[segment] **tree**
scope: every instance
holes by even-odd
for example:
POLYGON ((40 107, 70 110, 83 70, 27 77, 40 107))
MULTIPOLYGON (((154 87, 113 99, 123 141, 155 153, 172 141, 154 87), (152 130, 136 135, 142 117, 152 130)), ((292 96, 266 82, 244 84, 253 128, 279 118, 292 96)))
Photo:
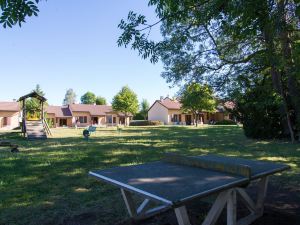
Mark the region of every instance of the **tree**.
POLYGON ((98 96, 96 99, 96 105, 106 105, 107 103, 105 98, 101 96, 98 96))
POLYGON ((228 92, 237 87, 238 79, 247 79, 251 80, 253 76, 263 76, 271 80, 273 90, 281 97, 282 119, 286 123, 292 142, 297 136, 300 137, 300 78, 298 70, 300 62, 298 53, 300 46, 299 17, 300 5, 298 0, 251 0, 224 1, 214 0, 191 0, 187 1, 163 0, 150 0, 149 5, 156 7, 156 12, 159 20, 151 24, 146 20, 145 16, 130 12, 126 21, 122 19, 118 27, 124 31, 117 41, 119 46, 126 46, 130 45, 144 58, 148 58, 155 64, 160 58, 164 64, 165 71, 161 75, 169 82, 179 85, 182 81, 208 83, 216 90, 226 96, 228 92), (164 37, 163 41, 157 42, 149 40, 149 33, 156 24, 161 24, 161 32, 164 37), (266 77, 266 72, 270 75, 266 77))
POLYGON ((84 104, 95 104, 96 102, 96 95, 94 93, 87 91, 89 92, 87 92, 82 96, 81 97, 81 103, 84 104))
POLYGON ((142 101, 140 105, 140 113, 143 117, 145 121, 146 120, 148 116, 148 112, 150 105, 149 107, 149 103, 146 99, 142 99, 142 101))
POLYGON ((127 119, 130 114, 135 114, 138 112, 138 108, 139 108, 137 96, 128 86, 124 86, 114 97, 112 102, 112 106, 113 110, 120 112, 123 112, 125 116, 125 125, 127 125, 127 119))
POLYGON ((63 105, 67 105, 74 104, 76 101, 76 94, 72 88, 71 88, 67 90, 65 96, 65 97, 63 101, 63 105))
POLYGON ((244 131, 246 136, 252 138, 280 138, 285 136, 283 127, 285 124, 282 119, 280 113, 280 109, 281 97, 272 89, 272 85, 269 83, 261 85, 257 85, 247 89, 247 90, 243 95, 239 94, 236 99, 236 106, 232 112, 237 116, 238 120, 243 123, 244 131))
POLYGON ((37 16, 39 11, 37 7, 37 5, 39 2, 39 0, 17 0, 19 1, 13 0, 0 0, 0 24, 2 24, 4 28, 9 27, 11 27, 17 24, 21 27, 21 24, 26 22, 25 21, 26 17, 37 16))
MULTIPOLYGON (((30 118, 36 118, 40 116, 40 114, 41 104, 39 100, 35 98, 29 98, 31 99, 27 99, 25 103, 27 115, 26 116, 30 118)), ((45 94, 42 90, 39 84, 37 84, 35 88, 35 89, 31 90, 42 96, 45 96, 45 94)), ((45 103, 44 106, 48 104, 46 103, 45 103)))
POLYGON ((182 104, 182 109, 187 112, 192 112, 196 121, 196 126, 198 126, 198 118, 199 120, 201 114, 205 111, 207 112, 211 112, 215 111, 216 104, 216 100, 214 99, 212 89, 207 85, 202 85, 198 83, 192 83, 184 86, 180 92, 179 96, 181 104, 182 104))

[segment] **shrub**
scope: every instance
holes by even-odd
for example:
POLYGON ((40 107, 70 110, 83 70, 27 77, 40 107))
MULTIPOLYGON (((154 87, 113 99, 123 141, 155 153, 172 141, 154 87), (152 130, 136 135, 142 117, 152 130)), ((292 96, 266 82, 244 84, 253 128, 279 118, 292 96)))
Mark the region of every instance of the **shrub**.
POLYGON ((239 118, 243 124, 244 132, 247 137, 263 139, 261 138, 279 138, 284 136, 284 131, 282 121, 283 121, 280 114, 281 99, 276 93, 266 86, 258 86, 247 91, 242 97, 238 99, 236 109, 240 118, 239 118))
POLYGON ((236 125, 238 124, 234 121, 230 120, 221 120, 223 121, 218 121, 214 124, 217 125, 236 125))
POLYGON ((162 125, 162 122, 161 121, 157 121, 143 120, 134 120, 130 122, 130 126, 155 126, 162 125))

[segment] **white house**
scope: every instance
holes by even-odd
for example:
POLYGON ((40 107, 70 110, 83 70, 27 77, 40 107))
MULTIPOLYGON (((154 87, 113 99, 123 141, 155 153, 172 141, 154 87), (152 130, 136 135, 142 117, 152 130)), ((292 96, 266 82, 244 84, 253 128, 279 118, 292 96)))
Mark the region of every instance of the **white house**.
MULTIPOLYGON (((183 112, 181 103, 178 100, 167 97, 165 98, 161 98, 160 100, 156 100, 148 110, 148 120, 155 120, 163 122, 166 125, 173 125, 178 124, 185 125, 189 125, 193 124, 195 119, 193 114, 189 113, 183 112)), ((212 113, 206 112, 202 112, 199 119, 199 123, 205 123, 203 124, 209 123, 210 120, 219 121, 225 120, 229 120, 230 115, 225 112, 224 106, 218 106, 216 112, 212 113)))

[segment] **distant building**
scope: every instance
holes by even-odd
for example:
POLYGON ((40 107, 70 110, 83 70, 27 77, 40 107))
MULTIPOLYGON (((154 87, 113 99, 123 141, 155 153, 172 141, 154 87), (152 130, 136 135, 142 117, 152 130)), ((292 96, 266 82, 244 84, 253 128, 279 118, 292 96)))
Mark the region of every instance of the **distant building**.
POLYGON ((17 102, 0 102, 0 129, 5 129, 10 130, 19 127, 20 108, 19 103, 17 102))
MULTIPOLYGON (((189 113, 183 111, 181 103, 178 100, 167 97, 155 101, 148 111, 148 120, 157 120, 162 122, 166 125, 190 125, 195 123, 195 119, 193 114, 189 113)), ((199 123, 207 124, 211 121, 217 121, 230 120, 230 114, 226 112, 225 108, 221 105, 219 105, 216 110, 217 111, 212 113, 206 112, 202 112, 198 119, 199 123)))
MULTIPOLYGON (((125 124, 125 116, 124 113, 117 112, 113 111, 112 106, 102 105, 75 104, 71 104, 66 106, 49 106, 45 109, 47 115, 46 116, 52 123, 54 127, 75 127, 73 126, 84 127, 90 125, 100 126, 103 125, 112 125, 125 124)), ((132 114, 127 118, 127 125, 129 122, 132 118, 132 114)))

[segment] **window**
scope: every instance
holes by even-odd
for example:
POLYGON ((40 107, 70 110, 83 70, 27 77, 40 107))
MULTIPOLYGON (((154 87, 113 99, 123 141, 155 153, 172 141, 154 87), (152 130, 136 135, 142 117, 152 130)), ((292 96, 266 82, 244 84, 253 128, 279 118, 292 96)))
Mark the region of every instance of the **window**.
POLYGON ((175 114, 173 119, 174 121, 172 122, 178 122, 178 116, 179 115, 175 114))
POLYGON ((181 122, 181 114, 174 114, 171 119, 172 122, 181 122))
POLYGON ((79 118, 79 122, 82 123, 87 123, 87 116, 80 116, 79 118))

